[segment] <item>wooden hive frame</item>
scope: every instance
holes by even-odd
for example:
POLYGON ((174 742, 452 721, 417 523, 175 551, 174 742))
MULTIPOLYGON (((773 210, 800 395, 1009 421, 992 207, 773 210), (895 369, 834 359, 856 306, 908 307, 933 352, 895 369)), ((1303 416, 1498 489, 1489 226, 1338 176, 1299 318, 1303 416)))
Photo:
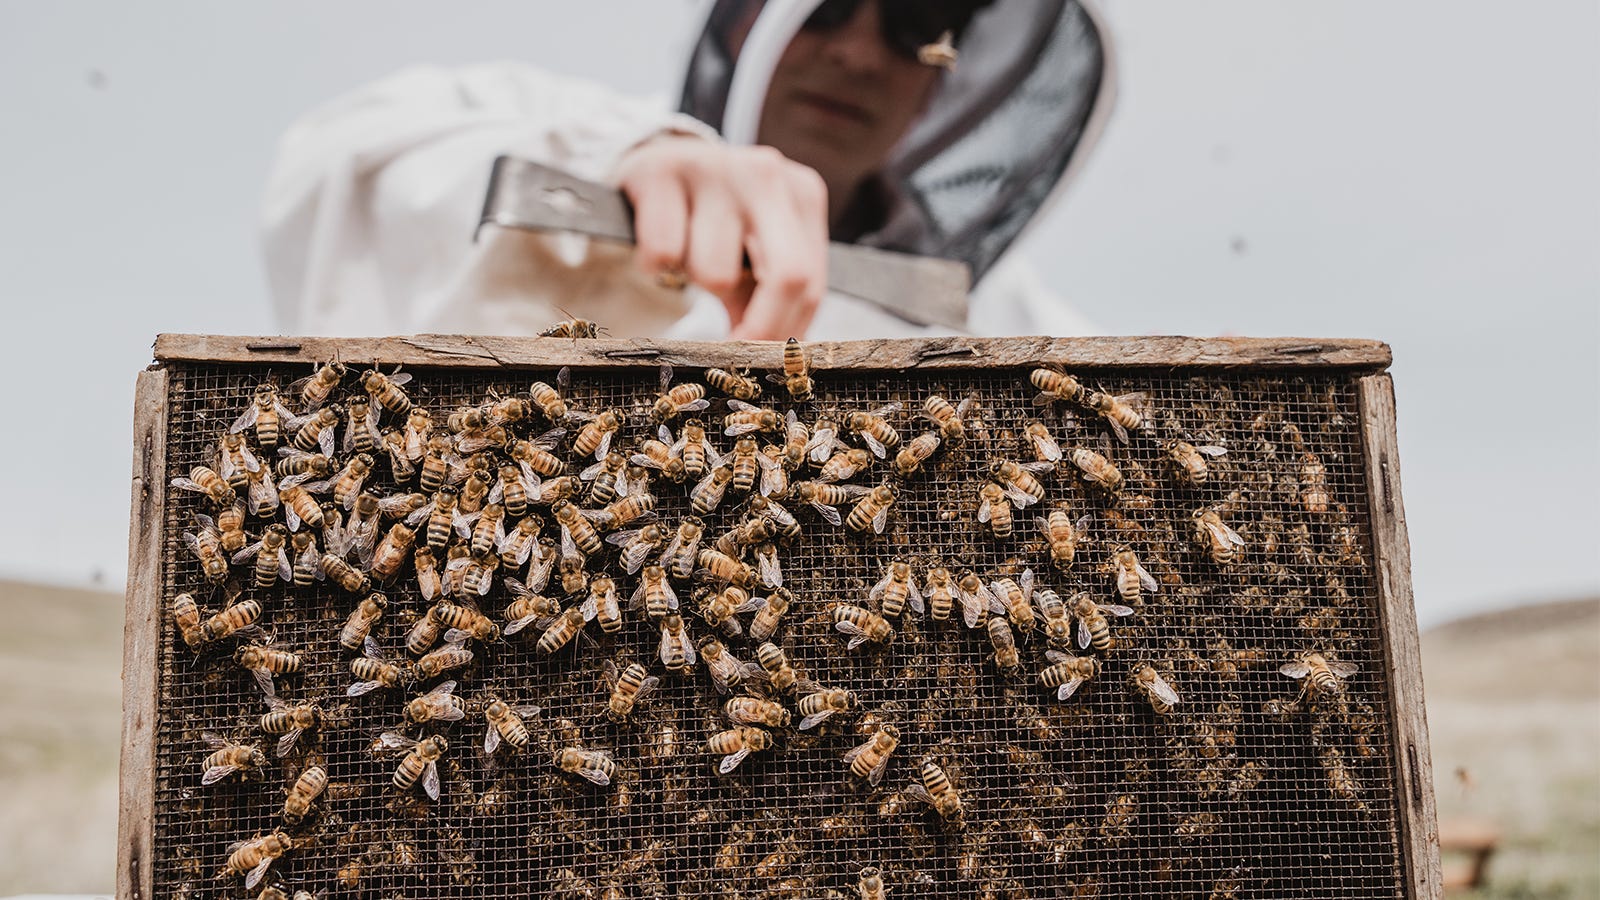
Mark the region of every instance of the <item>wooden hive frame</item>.
MULTIPOLYGON (((1404 897, 1437 898, 1442 894, 1432 778, 1416 624, 1409 571, 1409 548, 1401 490, 1389 348, 1374 341, 1283 339, 1145 338, 954 338, 808 344, 814 370, 894 371, 1028 367, 1048 360, 1072 370, 1175 369, 1217 372, 1297 370, 1347 373, 1357 384, 1373 563, 1378 584, 1381 626, 1391 704, 1393 794, 1398 817, 1404 897)), ((124 681, 117 896, 139 900, 154 896, 155 778, 161 631, 166 599, 161 595, 166 492, 169 364, 243 364, 306 367, 333 358, 437 369, 509 370, 571 366, 576 369, 617 370, 669 362, 681 368, 710 367, 781 370, 782 344, 748 342, 702 343, 639 340, 524 339, 430 335, 374 339, 336 339, 160 335, 155 342, 155 363, 139 375, 136 393, 132 498, 123 675, 124 681)))

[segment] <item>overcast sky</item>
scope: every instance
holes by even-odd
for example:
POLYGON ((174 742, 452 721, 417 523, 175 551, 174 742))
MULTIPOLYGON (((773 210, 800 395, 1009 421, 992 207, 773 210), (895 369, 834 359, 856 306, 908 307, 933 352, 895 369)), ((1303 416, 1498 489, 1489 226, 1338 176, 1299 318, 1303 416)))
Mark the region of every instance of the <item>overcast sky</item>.
MULTIPOLYGON (((1113 332, 1374 337, 1394 345, 1403 472, 1419 614, 1425 625, 1475 609, 1600 591, 1600 53, 1600 12, 1591 0, 1290 3, 1145 1, 1110 4, 1122 90, 1108 133, 1072 192, 1022 248, 1048 282, 1113 332)), ((156 332, 273 333, 253 224, 275 138, 294 117, 330 97, 410 63, 521 59, 639 93, 673 93, 699 2, 410 2, 138 3, 0 0, 0 281, 8 345, 0 357, 6 436, 0 443, 0 576, 120 585, 125 567, 132 387, 156 332)))

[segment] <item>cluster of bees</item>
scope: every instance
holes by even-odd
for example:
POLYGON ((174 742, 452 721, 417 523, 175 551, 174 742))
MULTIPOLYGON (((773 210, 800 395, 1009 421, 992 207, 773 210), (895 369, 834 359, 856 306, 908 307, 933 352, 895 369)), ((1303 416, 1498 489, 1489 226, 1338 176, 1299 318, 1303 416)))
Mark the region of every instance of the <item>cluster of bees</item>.
MULTIPOLYGON (((462 698, 459 678, 488 645, 528 635, 541 656, 581 648, 643 616, 659 635, 654 664, 606 662, 604 715, 624 723, 667 677, 690 677, 703 666, 728 724, 705 741, 720 774, 730 774, 750 755, 772 750, 790 728, 805 732, 863 705, 854 692, 812 681, 790 664, 777 635, 797 607, 823 605, 847 652, 890 644, 908 615, 985 634, 997 673, 1008 678, 1023 668, 1017 644, 1041 635, 1048 664, 1034 676, 1062 702, 1103 674, 1119 644, 1111 625, 1161 589, 1132 545, 1111 546, 1105 597, 1082 590, 1064 598, 1045 582, 1070 570, 1094 522, 1059 503, 1036 520, 1047 553, 1035 569, 990 574, 894 559, 863 598, 796 597, 784 585, 783 546, 803 539, 805 515, 870 539, 887 531, 902 490, 936 455, 964 444, 976 402, 928 395, 920 406, 925 429, 905 441, 890 419, 900 406, 823 413, 810 422, 760 402, 772 390, 799 406, 814 399, 804 347, 791 339, 769 387, 748 372, 706 369, 703 383, 682 381, 664 364, 647 431, 629 435, 627 409, 585 410, 569 402, 570 371, 436 418, 409 395, 410 373, 368 368, 347 391, 348 368, 333 361, 283 389, 266 382, 215 444, 214 458, 171 483, 204 496, 209 507, 181 537, 208 584, 228 597, 214 612, 189 592, 172 601, 174 629, 190 650, 207 655, 224 646, 259 685, 267 709, 257 724, 282 758, 327 721, 321 705, 281 697, 278 680, 302 670, 303 656, 266 635, 260 599, 237 599, 236 566, 259 589, 332 583, 354 600, 337 642, 349 656, 349 697, 397 694, 402 727, 376 735, 372 750, 397 757, 392 787, 441 797, 440 762, 453 747, 440 729, 481 713, 484 756, 527 751, 537 736, 538 698, 462 698), (429 605, 403 635, 404 655, 387 652, 377 637, 391 603, 384 589, 404 578, 429 605), (683 490, 692 514, 672 523, 657 515, 658 496, 683 490), (711 535, 705 519, 730 509, 737 515, 724 533, 711 535), (509 601, 498 619, 484 611, 496 591, 509 601), (708 414, 714 398, 727 407, 717 428, 708 414), (735 645, 754 644, 746 661, 735 645)), ((1105 454, 1087 446, 1063 447, 1043 419, 1026 424, 1022 458, 994 458, 972 491, 976 521, 995 541, 1008 541, 1063 467, 1112 504, 1125 492, 1125 476, 1105 454)), ((234 844, 220 873, 256 889, 272 863, 294 848, 294 835, 329 783, 326 768, 308 764, 286 794, 282 829, 234 844)), ((1111 396, 1051 367, 1029 373, 1040 407, 1061 403, 1103 424, 1124 444, 1152 433, 1141 395, 1111 396)), ((922 758, 905 792, 953 829, 963 826, 963 796, 938 757, 922 758)), ((901 741, 898 726, 882 720, 865 740, 843 754, 844 773, 866 785, 879 786, 901 741)), ((200 780, 206 786, 269 765, 261 748, 208 733, 200 780)), ((1214 506, 1191 514, 1195 552, 1214 566, 1228 567, 1247 544, 1214 506)), ((1309 649, 1280 669, 1303 685, 1301 697, 1337 697, 1355 667, 1309 649)), ((623 763, 575 741, 557 741, 548 757, 555 770, 601 786, 611 785, 623 763)), ((1162 449, 1176 484, 1197 488, 1226 448, 1183 437, 1168 439, 1162 449)), ((1127 679, 1156 714, 1170 714, 1183 701, 1153 661, 1134 658, 1127 679)), ((860 896, 884 897, 884 873, 870 866, 860 870, 860 896)))

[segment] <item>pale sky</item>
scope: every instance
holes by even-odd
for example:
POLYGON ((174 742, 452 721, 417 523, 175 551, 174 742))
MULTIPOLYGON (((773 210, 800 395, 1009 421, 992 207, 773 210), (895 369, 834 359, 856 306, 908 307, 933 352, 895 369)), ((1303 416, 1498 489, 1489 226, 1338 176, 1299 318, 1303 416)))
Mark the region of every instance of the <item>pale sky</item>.
MULTIPOLYGON (((1117 39, 1121 94, 1107 134, 1077 184, 1021 248, 1047 282, 1110 332, 1377 337, 1394 345, 1403 477, 1419 615, 1424 624, 1509 603, 1600 592, 1600 53, 1600 9, 1590 0, 1286 3, 1276 0, 1145 0, 1105 4, 1117 39)), ((335 95, 408 64, 520 59, 636 93, 674 94, 698 1, 414 3, 0 2, 0 277, 9 345, 0 358, 9 435, 0 445, 7 515, 0 517, 0 576, 119 585, 125 571, 132 388, 156 332, 273 333, 253 221, 275 138, 293 118, 335 95)))

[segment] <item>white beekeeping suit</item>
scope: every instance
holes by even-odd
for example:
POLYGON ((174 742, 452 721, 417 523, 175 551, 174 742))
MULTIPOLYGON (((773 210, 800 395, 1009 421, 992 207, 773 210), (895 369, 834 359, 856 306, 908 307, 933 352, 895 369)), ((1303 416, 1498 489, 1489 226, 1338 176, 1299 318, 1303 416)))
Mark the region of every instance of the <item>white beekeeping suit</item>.
MULTIPOLYGON (((610 180, 625 152, 655 135, 676 132, 749 144, 776 58, 820 0, 717 0, 689 66, 679 113, 658 100, 627 97, 601 86, 508 61, 457 68, 414 67, 332 101, 295 123, 283 137, 263 197, 262 222, 266 269, 281 326, 290 334, 371 335, 432 332, 529 336, 570 314, 599 322, 614 336, 726 337, 729 325, 721 302, 703 291, 666 289, 631 263, 629 248, 569 235, 552 235, 489 227, 473 240, 494 159, 503 154, 536 161, 590 180, 610 180), (729 59, 722 31, 733 13, 763 6, 736 59, 729 59)), ((977 277, 965 329, 976 334, 1079 334, 1090 330, 1082 318, 1004 250, 1070 180, 1102 126, 1112 98, 1111 51, 1093 10, 1071 0, 999 0, 975 18, 961 43, 961 62, 900 146, 885 175, 902 202, 885 227, 858 239, 861 244, 967 261, 977 277)), ((916 324, 856 298, 830 292, 814 317, 807 339, 852 339, 946 333, 950 329, 916 324)))

